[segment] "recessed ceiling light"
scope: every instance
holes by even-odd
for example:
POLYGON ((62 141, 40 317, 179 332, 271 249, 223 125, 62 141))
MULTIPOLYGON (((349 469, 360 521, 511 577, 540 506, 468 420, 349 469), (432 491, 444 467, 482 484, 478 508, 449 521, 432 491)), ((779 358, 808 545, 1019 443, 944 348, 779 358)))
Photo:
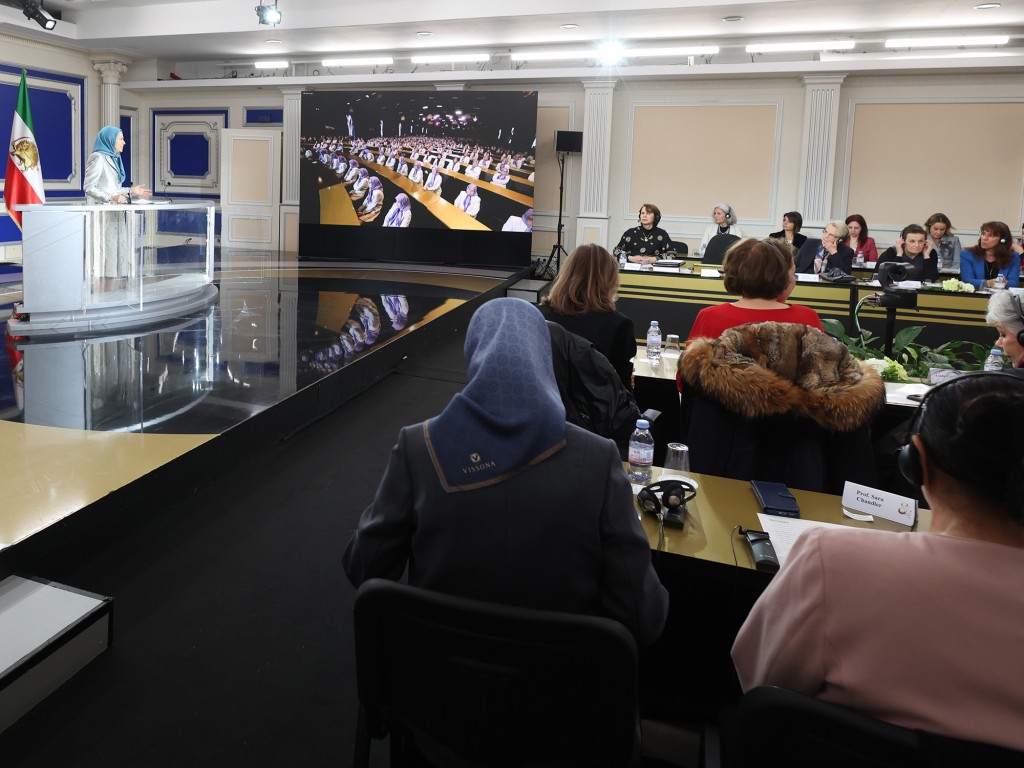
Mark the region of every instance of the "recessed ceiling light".
POLYGON ((723 21, 728 22, 738 22, 744 20, 744 16, 735 15, 727 16, 722 18, 723 21))
POLYGON ((560 29, 567 30, 577 29, 579 25, 574 23, 567 23, 560 25, 560 29))
POLYGON ((995 2, 988 2, 984 3, 981 3, 974 6, 975 9, 980 10, 994 9, 995 8, 1001 7, 1001 3, 995 2))
POLYGON ((264 42, 271 44, 280 44, 282 41, 278 39, 268 39, 264 42))
POLYGON ((855 47, 855 40, 835 40, 833 41, 813 41, 786 43, 771 43, 746 45, 746 53, 773 53, 786 52, 819 51, 849 50, 855 47))
POLYGON ((422 37, 428 37, 432 35, 433 34, 429 31, 424 30, 422 31, 418 31, 415 35, 422 37))
POLYGON ((1003 45, 1008 43, 1009 37, 1005 35, 993 35, 989 36, 918 38, 897 38, 885 40, 885 48, 894 48, 951 47, 1003 45))

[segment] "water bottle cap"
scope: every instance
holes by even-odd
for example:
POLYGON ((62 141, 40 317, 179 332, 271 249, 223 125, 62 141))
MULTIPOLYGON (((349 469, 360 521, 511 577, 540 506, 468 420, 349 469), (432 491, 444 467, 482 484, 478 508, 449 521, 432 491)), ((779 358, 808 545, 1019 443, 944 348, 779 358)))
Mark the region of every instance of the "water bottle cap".
POLYGON ((649 428, 650 425, 648 420, 644 419, 638 419, 636 423, 637 429, 641 429, 645 430, 649 428))
POLYGON ((656 327, 659 325, 658 321, 654 320, 651 321, 651 325, 652 327, 656 327))
POLYGON ((998 348, 994 348, 990 350, 990 355, 996 355, 998 356, 1003 354, 1002 350, 998 348))

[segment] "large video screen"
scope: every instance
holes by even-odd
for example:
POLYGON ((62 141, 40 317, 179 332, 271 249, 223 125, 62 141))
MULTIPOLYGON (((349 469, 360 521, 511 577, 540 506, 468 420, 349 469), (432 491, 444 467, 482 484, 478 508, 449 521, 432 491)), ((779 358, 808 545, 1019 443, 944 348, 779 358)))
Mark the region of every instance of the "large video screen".
POLYGON ((534 91, 382 91, 330 91, 303 93, 301 111, 300 257, 493 265, 529 265, 535 178, 537 95, 534 91))

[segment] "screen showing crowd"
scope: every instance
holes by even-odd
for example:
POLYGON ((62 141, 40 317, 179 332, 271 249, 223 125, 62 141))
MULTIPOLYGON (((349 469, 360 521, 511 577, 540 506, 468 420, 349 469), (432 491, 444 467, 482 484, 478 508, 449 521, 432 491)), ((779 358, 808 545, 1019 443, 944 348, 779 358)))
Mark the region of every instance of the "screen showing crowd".
POLYGON ((537 105, 537 92, 506 91, 496 92, 331 92, 305 92, 302 99, 300 224, 396 228, 417 228, 517 232, 532 232, 537 105))

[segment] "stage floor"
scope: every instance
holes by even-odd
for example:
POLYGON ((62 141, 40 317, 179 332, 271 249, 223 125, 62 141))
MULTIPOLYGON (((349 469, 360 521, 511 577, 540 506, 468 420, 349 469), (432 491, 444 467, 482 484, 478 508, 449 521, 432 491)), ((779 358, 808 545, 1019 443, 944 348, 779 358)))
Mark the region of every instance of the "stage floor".
POLYGON ((413 336, 440 319, 465 321, 469 305, 499 294, 518 277, 511 270, 442 268, 300 261, 292 254, 226 250, 219 255, 216 278, 219 294, 206 309, 156 325, 108 336, 11 338, 5 322, 20 294, 20 283, 0 285, 0 318, 6 342, 0 352, 0 450, 5 458, 0 487, 0 552, 18 544, 203 445, 333 377, 351 376, 369 385, 384 373, 368 373, 377 361, 389 365, 416 350, 413 336))

